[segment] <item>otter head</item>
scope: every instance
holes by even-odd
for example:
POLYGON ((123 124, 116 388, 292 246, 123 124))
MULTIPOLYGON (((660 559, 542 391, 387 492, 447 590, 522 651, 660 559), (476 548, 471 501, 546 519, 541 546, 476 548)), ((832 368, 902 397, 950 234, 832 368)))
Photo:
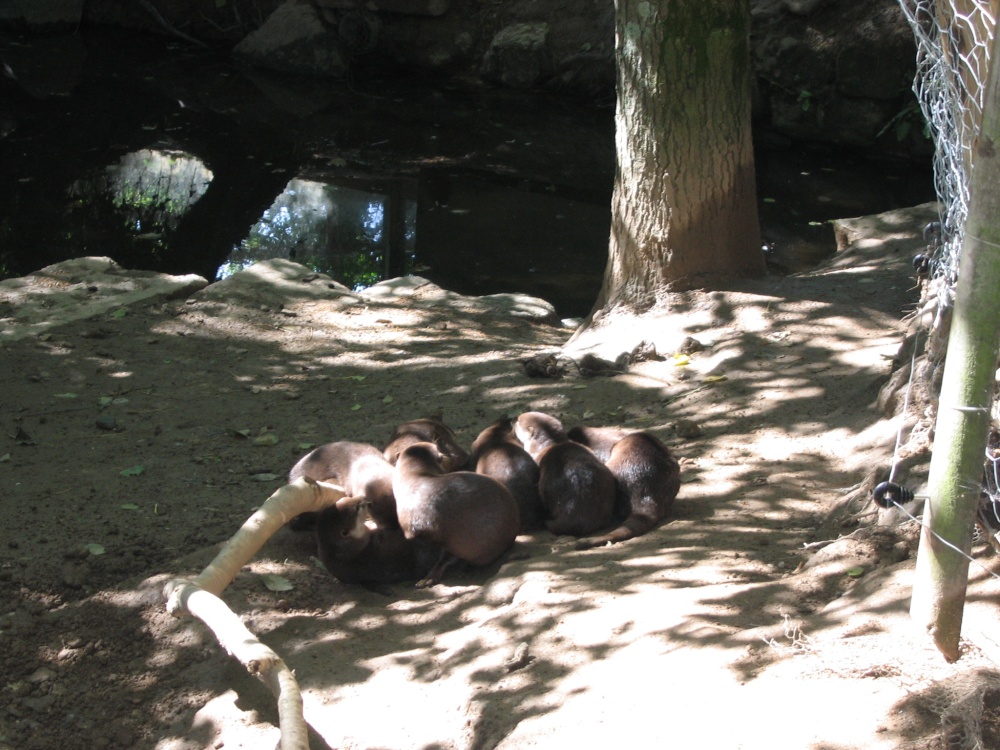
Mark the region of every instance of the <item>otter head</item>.
POLYGON ((401 470, 412 473, 435 476, 446 473, 446 458, 434 443, 426 442, 418 442, 407 447, 399 456, 397 463, 397 472, 401 470))
POLYGON ((318 546, 335 560, 349 560, 355 558, 368 544, 372 535, 367 523, 369 518, 363 497, 347 497, 339 499, 336 504, 329 506, 318 514, 315 530, 318 546))

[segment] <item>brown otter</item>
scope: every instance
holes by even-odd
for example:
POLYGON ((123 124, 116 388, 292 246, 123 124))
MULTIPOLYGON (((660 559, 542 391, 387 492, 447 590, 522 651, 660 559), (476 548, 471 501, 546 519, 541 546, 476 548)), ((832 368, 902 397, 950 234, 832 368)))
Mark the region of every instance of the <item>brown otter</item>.
POLYGON ((519 521, 516 501, 502 484, 493 478, 467 471, 447 472, 442 468, 446 458, 433 443, 421 442, 408 446, 398 457, 393 478, 393 485, 400 525, 407 539, 420 539, 440 545, 446 552, 428 575, 418 586, 430 585, 438 581, 446 569, 456 558, 478 566, 490 565, 512 546, 518 533, 519 521))
POLYGON ((525 412, 518 417, 514 426, 515 434, 538 464, 540 472, 539 491, 543 507, 551 517, 545 524, 553 533, 580 536, 592 533, 611 523, 616 494, 615 479, 611 472, 589 448, 569 440, 561 422, 552 416, 539 412, 525 412))
MULTIPOLYGON (((381 451, 369 444, 347 441, 339 441, 319 446, 300 459, 289 472, 289 483, 303 476, 318 481, 327 481, 342 486, 349 497, 363 496, 368 504, 368 511, 378 524, 387 528, 398 528, 394 499, 392 493, 392 479, 393 467, 385 459, 381 451)), ((291 528, 298 530, 312 528, 316 514, 304 513, 290 521, 291 528)))
POLYGON ((396 429, 383 450, 384 458, 392 464, 396 463, 399 456, 408 446, 418 442, 429 442, 436 445, 445 458, 444 466, 446 471, 455 471, 468 469, 469 454, 458 442, 456 435, 450 428, 438 419, 427 418, 414 420, 402 423, 396 429))
POLYGON ((605 463, 618 482, 619 492, 616 504, 616 516, 625 519, 619 527, 603 535, 580 540, 576 545, 579 550, 621 541, 645 534, 663 520, 674 502, 680 486, 680 470, 678 462, 663 443, 647 431, 629 432, 616 428, 575 427, 568 432, 569 438, 592 449, 605 463))
POLYGON ((514 435, 512 421, 506 417, 494 422, 482 431, 473 443, 470 464, 476 472, 496 479, 506 486, 517 502, 520 520, 520 529, 522 533, 542 527, 542 508, 538 489, 539 469, 533 458, 524 449, 514 435))
POLYGON ((347 497, 317 513, 315 530, 319 559, 330 573, 343 583, 372 585, 421 580, 429 572, 441 554, 440 547, 421 540, 407 540, 400 528, 370 528, 366 523, 367 514, 363 498, 347 497))

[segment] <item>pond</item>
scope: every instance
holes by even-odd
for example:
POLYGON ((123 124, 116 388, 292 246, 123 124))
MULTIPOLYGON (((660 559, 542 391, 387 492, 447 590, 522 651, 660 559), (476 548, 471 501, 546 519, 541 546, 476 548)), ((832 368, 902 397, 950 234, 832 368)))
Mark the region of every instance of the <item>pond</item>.
MULTIPOLYGON (((266 257, 291 258, 355 288, 412 272, 461 293, 525 292, 551 301, 562 316, 585 316, 596 297, 606 262, 614 165, 613 101, 594 102, 487 89, 468 90, 431 81, 324 81, 282 77, 237 68, 230 60, 163 39, 92 30, 61 37, 0 36, 0 52, 6 73, 0 83, 0 276, 22 275, 59 260, 85 255, 110 256, 126 267, 221 278, 266 257)), ((828 220, 912 205, 934 199, 929 164, 881 163, 828 149, 787 144, 757 150, 760 214, 768 256, 775 273, 808 268, 835 250, 828 220)))

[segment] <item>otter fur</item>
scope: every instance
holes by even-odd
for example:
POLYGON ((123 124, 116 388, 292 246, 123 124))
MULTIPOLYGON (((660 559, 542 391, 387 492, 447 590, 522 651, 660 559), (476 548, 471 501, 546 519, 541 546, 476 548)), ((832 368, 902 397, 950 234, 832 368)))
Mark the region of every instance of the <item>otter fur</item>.
POLYGON ((553 533, 584 536, 607 526, 612 522, 616 491, 615 479, 611 472, 589 448, 569 440, 561 421, 541 412, 523 412, 517 419, 514 426, 516 436, 539 466, 539 493, 542 505, 549 517, 545 524, 553 533))
POLYGON ((493 478, 467 471, 446 472, 444 468, 445 458, 434 443, 422 442, 410 445, 399 454, 394 471, 393 485, 400 525, 407 539, 420 539, 439 545, 447 552, 420 585, 429 585, 437 582, 448 566, 457 558, 479 567, 491 564, 513 545, 519 529, 518 506, 506 487, 493 478))
POLYGON ((532 531, 542 526, 542 507, 538 489, 539 475, 538 465, 513 434, 512 419, 501 417, 483 430, 472 444, 470 465, 476 472, 496 479, 506 486, 518 504, 521 533, 532 531))
POLYGON ((326 569, 336 578, 346 584, 376 585, 419 580, 425 577, 440 556, 440 547, 421 540, 407 540, 400 528, 371 528, 363 498, 352 497, 343 499, 317 513, 315 528, 318 556, 326 569))
POLYGON ((620 526, 605 534, 580 540, 577 544, 578 550, 622 541, 645 534, 663 520, 672 506, 680 487, 680 465, 666 446, 652 434, 643 431, 629 432, 616 428, 574 427, 568 434, 571 439, 592 449, 597 456, 603 460, 617 481, 619 490, 616 506, 616 516, 624 519, 620 526))
MULTIPOLYGON (((289 471, 289 483, 303 477, 321 481, 328 481, 342 487, 350 498, 364 496, 371 516, 381 527, 398 528, 392 485, 393 466, 387 462, 377 447, 365 443, 346 441, 340 441, 321 445, 302 457, 289 471)), ((310 528, 315 520, 315 514, 307 513, 299 515, 289 523, 291 527, 298 530, 310 528)))
POLYGON ((444 457, 444 466, 446 471, 464 470, 469 467, 469 454, 459 443, 453 430, 438 419, 426 418, 404 422, 397 427, 387 443, 383 451, 385 459, 394 465, 405 448, 417 442, 429 442, 435 444, 444 457))

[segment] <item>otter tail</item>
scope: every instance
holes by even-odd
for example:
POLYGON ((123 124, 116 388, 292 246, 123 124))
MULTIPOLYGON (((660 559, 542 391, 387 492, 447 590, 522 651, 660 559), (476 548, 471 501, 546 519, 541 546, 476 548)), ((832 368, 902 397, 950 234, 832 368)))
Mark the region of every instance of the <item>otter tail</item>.
POLYGON ((658 520, 646 515, 632 513, 620 526, 605 534, 598 536, 582 538, 575 543, 575 549, 580 550, 593 548, 623 541, 645 534, 657 524, 658 520))

